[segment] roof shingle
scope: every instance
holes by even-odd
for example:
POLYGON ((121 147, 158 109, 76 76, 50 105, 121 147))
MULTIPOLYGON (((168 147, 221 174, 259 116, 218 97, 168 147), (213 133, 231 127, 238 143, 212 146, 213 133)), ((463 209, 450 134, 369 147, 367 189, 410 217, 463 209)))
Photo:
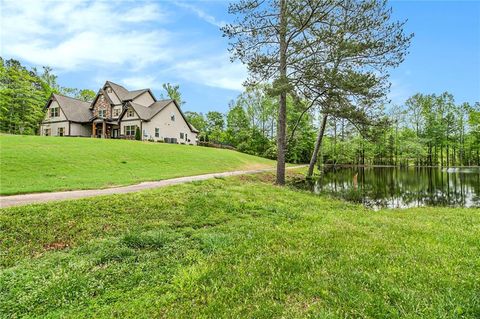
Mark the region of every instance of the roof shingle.
POLYGON ((89 122, 93 116, 93 114, 90 109, 90 102, 87 102, 73 98, 54 93, 53 96, 60 106, 65 115, 69 121, 80 122, 89 122))

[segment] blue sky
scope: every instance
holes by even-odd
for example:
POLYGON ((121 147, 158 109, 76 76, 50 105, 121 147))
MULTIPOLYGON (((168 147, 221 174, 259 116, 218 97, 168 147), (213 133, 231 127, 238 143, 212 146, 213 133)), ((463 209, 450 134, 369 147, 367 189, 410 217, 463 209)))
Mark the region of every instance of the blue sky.
MULTIPOLYGON (((62 86, 92 89, 96 91, 107 79, 133 89, 150 87, 158 98, 162 94, 161 84, 165 82, 179 84, 186 103, 183 109, 201 112, 212 110, 224 111, 228 109, 228 102, 241 92, 247 70, 239 63, 230 63, 226 40, 218 28, 233 18, 227 14, 228 2, 224 1, 76 1, 22 1, 0 0, 1 5, 0 38, 1 57, 14 58, 29 66, 50 65, 54 70, 62 86)), ((408 58, 400 67, 392 71, 392 88, 390 96, 394 104, 402 104, 407 97, 417 92, 430 93, 452 92, 458 102, 471 102, 480 101, 480 1, 391 1, 395 19, 408 19, 406 30, 415 33, 408 58)))

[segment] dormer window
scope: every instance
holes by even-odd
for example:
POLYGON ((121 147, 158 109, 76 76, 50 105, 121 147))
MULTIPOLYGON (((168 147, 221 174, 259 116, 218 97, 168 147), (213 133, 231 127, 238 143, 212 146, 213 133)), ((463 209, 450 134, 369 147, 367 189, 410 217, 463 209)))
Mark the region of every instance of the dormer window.
POLYGON ((58 117, 59 115, 59 108, 57 107, 53 107, 55 108, 50 108, 50 117, 55 118, 53 117, 58 117))
POLYGON ((134 113, 133 109, 128 109, 127 113, 127 117, 134 117, 134 113))
POLYGON ((105 118, 106 116, 106 110, 102 109, 98 111, 98 116, 102 118, 105 118))

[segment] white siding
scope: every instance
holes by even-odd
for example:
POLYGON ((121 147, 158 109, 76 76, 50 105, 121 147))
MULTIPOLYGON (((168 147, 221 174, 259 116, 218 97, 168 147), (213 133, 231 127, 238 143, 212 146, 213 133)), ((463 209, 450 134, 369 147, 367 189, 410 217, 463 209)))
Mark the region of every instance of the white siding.
POLYGON ((143 122, 142 127, 146 132, 148 137, 145 139, 162 140, 165 138, 176 138, 179 143, 192 144, 196 145, 196 133, 193 133, 173 102, 172 102, 153 118, 148 122, 143 122), (155 137, 155 128, 159 128, 159 137, 155 137), (175 118, 175 122, 170 119, 173 114, 175 118), (183 133, 183 139, 180 138, 180 133, 183 133), (187 138, 185 140, 185 133, 187 138))
POLYGON ((92 124, 87 124, 71 123, 70 126, 70 136, 76 136, 91 137, 92 133, 92 124))
POLYGON ((67 120, 67 119, 56 100, 53 100, 50 104, 49 108, 48 108, 43 122, 54 122, 63 121, 67 120), (55 107, 59 109, 59 115, 60 116, 51 118, 50 115, 50 109, 55 107))
POLYGON ((136 120, 124 121, 123 118, 120 124, 120 135, 125 136, 125 126, 129 126, 134 125, 138 126, 140 129, 141 122, 140 120, 136 120))
POLYGON ((154 100, 148 91, 133 99, 133 102, 144 106, 149 106, 155 102, 154 100))
POLYGON ((50 129, 50 136, 58 136, 58 128, 63 127, 64 129, 64 136, 66 136, 70 134, 69 129, 69 122, 67 121, 62 121, 64 122, 44 123, 40 126, 40 135, 45 136, 45 129, 50 129))
POLYGON ((118 106, 114 106, 112 109, 112 118, 117 119, 119 116, 114 116, 115 110, 118 110, 119 114, 118 112, 119 115, 121 114, 122 106, 120 105, 118 106))
POLYGON ((120 104, 122 103, 115 93, 110 88, 111 92, 108 92, 108 86, 107 88, 106 86, 105 91, 110 99, 114 104, 120 104))

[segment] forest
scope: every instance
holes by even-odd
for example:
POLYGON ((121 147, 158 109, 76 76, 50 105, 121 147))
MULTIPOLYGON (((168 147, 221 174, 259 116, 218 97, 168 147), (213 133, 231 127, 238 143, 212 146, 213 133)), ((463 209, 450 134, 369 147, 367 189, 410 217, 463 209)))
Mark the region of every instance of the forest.
MULTIPOLYGON (((329 115, 325 128, 324 141, 319 153, 319 164, 383 165, 462 166, 480 165, 480 103, 457 103, 452 94, 445 92, 441 94, 430 94, 418 93, 407 99, 403 105, 382 105, 375 108, 376 121, 363 125, 342 114, 329 115)), ((227 112, 210 111, 205 113, 185 111, 187 118, 201 132, 199 138, 201 145, 232 148, 245 153, 275 159, 277 152, 276 138, 277 126, 278 98, 271 94, 271 86, 263 84, 248 87, 235 100, 231 101, 227 112)), ((95 91, 63 87, 58 84, 58 79, 50 67, 43 67, 41 71, 27 68, 17 61, 0 59, 0 132, 15 134, 36 134, 40 123, 44 116, 43 108, 50 94, 56 92, 88 101, 94 99, 95 91)), ((287 97, 287 146, 286 161, 293 163, 308 163, 311 157, 318 129, 321 124, 322 114, 319 108, 309 107, 308 101, 290 93, 287 97)), ((166 95, 176 99, 185 106, 179 86, 166 83, 163 87, 166 95)))
MULTIPOLYGON (((418 166, 461 166, 480 165, 480 103, 456 103, 453 95, 446 92, 440 94, 415 94, 402 105, 388 105, 382 106, 380 118, 377 124, 363 127, 356 125, 348 117, 332 116, 328 119, 325 132, 324 143, 320 151, 320 163, 329 164, 379 165, 418 166)), ((247 90, 232 101, 226 114, 218 112, 197 113, 186 112, 190 120, 201 132, 199 140, 210 143, 231 146, 243 152, 275 159, 276 151, 276 99, 268 96, 266 87, 255 87, 247 90)), ((309 161, 312 152, 316 134, 322 114, 318 111, 312 110, 304 114, 299 122, 298 119, 307 102, 297 101, 290 95, 287 101, 287 130, 288 142, 287 161, 294 163, 305 163, 309 161)))

